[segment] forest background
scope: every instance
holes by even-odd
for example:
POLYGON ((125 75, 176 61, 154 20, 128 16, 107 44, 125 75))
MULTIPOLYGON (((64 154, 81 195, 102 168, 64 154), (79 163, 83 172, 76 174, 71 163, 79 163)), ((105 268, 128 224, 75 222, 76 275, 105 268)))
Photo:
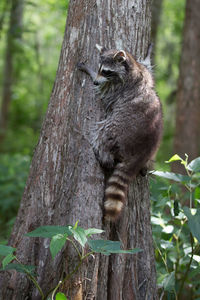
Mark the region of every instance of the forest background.
MULTIPOLYGON (((18 0, 14 2, 21 4, 16 19, 11 20, 13 7, 12 1, 2 0, 0 4, 0 94, 1 108, 0 115, 2 116, 0 124, 0 244, 6 244, 13 226, 26 181, 32 156, 37 143, 43 119, 46 111, 56 74, 66 20, 68 1, 43 0, 42 2, 36 0, 26 1, 18 0), (9 98, 7 107, 3 107, 5 93, 9 98)), ((170 171, 170 165, 163 163, 175 154, 173 149, 175 133, 176 113, 175 115, 180 62, 183 36, 183 31, 185 12, 185 0, 168 0, 158 1, 153 2, 155 13, 152 25, 152 39, 154 43, 154 52, 153 59, 156 90, 163 104, 164 118, 164 133, 163 140, 156 159, 155 169, 170 171)), ((164 217, 162 226, 166 234, 171 233, 164 217)), ((158 265, 161 259, 157 253, 158 265)), ((155 186, 151 185, 153 195, 155 186)), ((157 209, 152 205, 155 215, 157 209)), ((162 201, 163 208, 167 203, 162 201)), ((156 223, 155 216, 152 223, 156 223)), ((156 239, 156 229, 154 233, 156 239)))

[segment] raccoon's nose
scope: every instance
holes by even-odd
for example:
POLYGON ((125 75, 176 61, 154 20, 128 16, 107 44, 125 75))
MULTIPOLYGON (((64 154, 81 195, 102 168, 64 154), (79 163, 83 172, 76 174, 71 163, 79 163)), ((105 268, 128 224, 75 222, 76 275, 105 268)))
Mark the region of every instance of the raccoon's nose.
POLYGON ((94 80, 93 84, 95 85, 99 85, 99 82, 96 80, 94 80))

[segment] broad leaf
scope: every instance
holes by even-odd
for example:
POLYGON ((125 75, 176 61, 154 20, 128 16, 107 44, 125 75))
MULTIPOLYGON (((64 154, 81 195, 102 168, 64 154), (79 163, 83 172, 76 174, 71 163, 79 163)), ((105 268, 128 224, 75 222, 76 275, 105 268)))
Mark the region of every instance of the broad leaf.
POLYGON ((115 253, 118 254, 116 253, 127 254, 135 254, 140 252, 143 251, 142 249, 138 248, 133 248, 135 249, 123 250, 119 250, 113 251, 110 253, 115 253))
POLYGON ((178 174, 171 172, 156 171, 155 170, 152 174, 160 177, 175 181, 177 182, 186 183, 190 181, 190 177, 185 175, 178 174))
POLYGON ((74 239, 81 244, 82 247, 84 247, 87 241, 87 239, 86 234, 84 229, 78 226, 75 228, 71 228, 70 230, 73 235, 74 239))
POLYGON ((110 255, 111 251, 114 251, 121 250, 121 243, 118 241, 100 240, 89 240, 88 243, 92 251, 99 253, 104 253, 102 254, 110 255))
POLYGON ((188 219, 188 225, 190 230, 192 234, 198 241, 200 244, 200 209, 197 209, 196 214, 194 215, 192 214, 190 209, 188 207, 184 207, 183 210, 188 219))
POLYGON ((67 234, 68 236, 72 234, 70 228, 71 230, 72 226, 42 226, 35 229, 35 230, 26 234, 25 236, 32 237, 36 237, 51 238, 56 235, 59 234, 67 234))
POLYGON ((128 250, 122 250, 121 248, 121 244, 119 241, 101 240, 89 240, 88 243, 92 251, 97 253, 101 253, 105 255, 109 255, 112 253, 122 253, 133 254, 141 251, 142 250, 137 248, 128 250))
POLYGON ((16 258, 13 254, 9 254, 3 259, 2 264, 4 270, 6 266, 7 265, 16 258))
POLYGON ((35 266, 28 265, 18 264, 11 263, 11 264, 6 265, 4 269, 5 270, 15 270, 21 273, 30 274, 30 275, 34 275, 35 266))
POLYGON ((66 242, 66 237, 68 236, 67 234, 63 235, 61 234, 60 234, 53 236, 53 238, 51 239, 50 246, 50 251, 53 259, 54 259, 57 253, 62 249, 66 242))
POLYGON ((67 298, 64 294, 59 292, 59 293, 56 294, 56 298, 54 299, 59 300, 67 300, 67 298))
POLYGON ((195 159, 190 162, 187 167, 190 171, 196 172, 200 171, 200 157, 199 157, 195 159))
POLYGON ((10 255, 8 254, 13 254, 13 252, 17 249, 9 246, 4 245, 0 245, 0 255, 5 256, 10 255))
POLYGON ((175 273, 174 271, 172 272, 168 275, 167 275, 163 281, 162 285, 163 285, 164 290, 170 292, 174 291, 175 287, 175 273))
POLYGON ((86 236, 88 236, 88 237, 94 234, 99 234, 103 232, 104 232, 104 230, 93 228, 88 228, 90 229, 86 229, 85 232, 86 236))

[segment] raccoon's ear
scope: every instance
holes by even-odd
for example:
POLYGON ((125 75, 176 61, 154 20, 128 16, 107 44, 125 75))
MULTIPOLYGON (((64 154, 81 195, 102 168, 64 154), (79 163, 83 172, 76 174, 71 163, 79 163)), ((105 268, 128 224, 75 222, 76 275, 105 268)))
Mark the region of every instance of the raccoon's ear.
POLYGON ((119 51, 115 54, 113 58, 119 62, 123 62, 126 61, 127 58, 126 53, 124 50, 121 50, 119 51))
POLYGON ((107 50, 106 49, 106 48, 102 46, 101 46, 98 44, 96 44, 96 47, 99 52, 102 53, 107 50))

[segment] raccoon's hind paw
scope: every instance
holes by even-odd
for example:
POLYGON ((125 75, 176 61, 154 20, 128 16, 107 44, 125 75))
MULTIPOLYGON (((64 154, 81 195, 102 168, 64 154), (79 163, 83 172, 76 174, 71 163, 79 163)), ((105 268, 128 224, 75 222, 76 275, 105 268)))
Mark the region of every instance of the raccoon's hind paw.
POLYGON ((107 152, 102 152, 98 150, 95 148, 93 148, 94 153, 96 158, 103 169, 107 169, 109 170, 114 168, 115 164, 114 156, 111 153, 107 152))
POLYGON ((144 177, 146 176, 148 172, 148 168, 147 167, 143 167, 140 171, 139 174, 144 177))

